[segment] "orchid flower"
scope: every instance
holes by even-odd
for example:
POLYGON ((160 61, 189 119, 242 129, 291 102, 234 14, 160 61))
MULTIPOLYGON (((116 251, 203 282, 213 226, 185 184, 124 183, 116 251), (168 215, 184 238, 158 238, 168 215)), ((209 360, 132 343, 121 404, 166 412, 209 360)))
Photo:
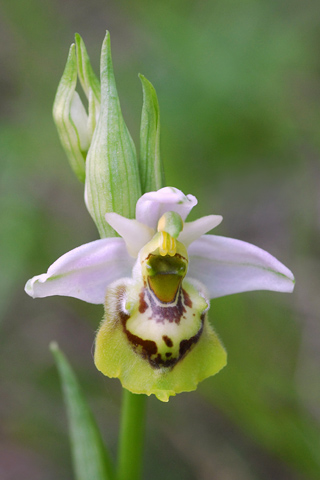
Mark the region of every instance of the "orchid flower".
POLYGON ((190 211, 198 203, 194 195, 185 195, 176 188, 166 187, 157 191, 149 192, 140 197, 136 205, 136 219, 129 219, 113 212, 105 214, 106 221, 123 238, 105 238, 80 246, 62 256, 49 268, 47 273, 34 277, 28 281, 25 288, 27 293, 34 298, 55 295, 71 296, 95 304, 104 304, 105 314, 96 338, 95 361, 97 368, 108 377, 118 377, 124 387, 134 393, 155 394, 161 401, 168 401, 170 396, 180 392, 194 390, 199 382, 216 373, 226 364, 226 352, 208 320, 210 299, 241 292, 256 290, 267 290, 290 292, 294 289, 294 277, 290 270, 268 253, 258 247, 242 241, 215 235, 204 235, 223 221, 220 215, 209 215, 192 222, 184 222, 190 211))

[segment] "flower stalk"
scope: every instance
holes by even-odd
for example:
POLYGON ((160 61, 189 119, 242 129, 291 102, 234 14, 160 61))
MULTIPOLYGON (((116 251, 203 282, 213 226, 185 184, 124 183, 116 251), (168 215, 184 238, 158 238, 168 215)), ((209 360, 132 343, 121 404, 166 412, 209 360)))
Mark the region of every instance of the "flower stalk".
POLYGON ((144 395, 136 395, 123 388, 123 399, 120 432, 118 455, 118 480, 137 480, 141 479, 144 440, 146 404, 147 397, 144 395))

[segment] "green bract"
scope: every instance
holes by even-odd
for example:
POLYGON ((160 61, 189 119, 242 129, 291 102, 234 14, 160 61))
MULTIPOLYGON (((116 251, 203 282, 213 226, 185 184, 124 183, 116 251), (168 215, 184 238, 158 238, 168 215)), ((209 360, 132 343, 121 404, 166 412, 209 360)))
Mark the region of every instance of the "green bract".
POLYGON ((101 108, 99 118, 87 157, 86 174, 86 192, 85 199, 88 209, 98 228, 101 237, 108 237, 116 235, 113 229, 105 223, 105 212, 116 212, 129 218, 134 218, 136 203, 141 194, 139 173, 134 144, 122 116, 113 70, 110 46, 110 37, 108 32, 102 45, 101 58, 101 108))

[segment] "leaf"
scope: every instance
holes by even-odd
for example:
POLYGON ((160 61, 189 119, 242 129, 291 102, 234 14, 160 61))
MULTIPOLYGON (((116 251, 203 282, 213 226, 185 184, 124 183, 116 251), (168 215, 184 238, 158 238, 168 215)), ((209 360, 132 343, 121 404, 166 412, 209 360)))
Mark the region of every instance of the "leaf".
POLYGON ((140 133, 140 174, 142 193, 158 190, 165 185, 164 171, 160 156, 160 114, 158 101, 155 89, 149 81, 140 73, 139 77, 141 81, 143 89, 143 103, 140 133))
POLYGON ((110 459, 91 411, 82 393, 76 377, 68 361, 55 342, 51 342, 50 348, 54 356, 61 380, 68 415, 71 445, 75 475, 77 480, 114 480, 113 466, 110 459))

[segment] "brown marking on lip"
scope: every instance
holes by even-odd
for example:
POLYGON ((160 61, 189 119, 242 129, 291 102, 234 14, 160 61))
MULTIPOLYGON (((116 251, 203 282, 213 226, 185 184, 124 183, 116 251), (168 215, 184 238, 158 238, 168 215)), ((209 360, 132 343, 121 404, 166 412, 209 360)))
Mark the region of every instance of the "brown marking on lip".
POLYGON ((148 308, 148 305, 145 300, 145 289, 143 288, 140 293, 139 296, 139 311, 142 315, 148 308))
MULTIPOLYGON (((124 285, 117 288, 117 302, 116 309, 123 328, 123 330, 134 350, 138 354, 148 361, 151 366, 156 369, 163 368, 173 368, 193 347, 198 341, 203 331, 205 316, 205 312, 201 314, 201 326, 198 332, 193 336, 180 342, 179 349, 179 353, 178 357, 173 357, 171 352, 164 352, 165 360, 159 352, 156 342, 152 340, 145 340, 133 334, 126 328, 126 324, 131 315, 122 310, 122 302, 126 288, 124 285)), ((177 309, 172 313, 165 316, 165 320, 169 321, 170 323, 174 321, 179 324, 182 313, 178 317, 177 312, 185 309, 182 303, 181 294, 181 290, 179 293, 179 299, 176 306, 168 307, 160 307, 156 305, 148 291, 147 293, 153 315, 154 321, 160 321, 164 322, 164 318, 158 319, 154 317, 155 314, 163 314, 162 310, 168 310, 177 309)), ((162 337, 168 348, 173 347, 173 341, 167 336, 165 335, 162 337)))
POLYGON ((156 354, 158 350, 156 342, 149 340, 145 340, 133 334, 126 328, 126 324, 130 316, 130 315, 123 311, 121 305, 121 301, 123 297, 125 292, 125 287, 121 285, 118 289, 117 294, 118 298, 117 307, 116 306, 123 328, 124 332, 126 335, 129 341, 135 349, 141 350, 142 356, 150 359, 151 356, 156 354))
POLYGON ((176 364, 178 361, 178 359, 176 358, 169 358, 166 360, 162 360, 162 358, 160 354, 158 354, 158 355, 154 360, 150 359, 149 360, 150 364, 153 368, 157 368, 157 369, 165 367, 166 368, 173 368, 176 364))
POLYGON ((183 288, 182 291, 183 295, 184 303, 187 307, 192 308, 192 306, 193 304, 189 295, 183 288))
POLYGON ((129 331, 126 328, 125 332, 127 336, 129 341, 136 347, 141 347, 143 357, 147 356, 150 359, 151 356, 156 354, 158 350, 156 342, 155 342, 151 340, 144 340, 137 336, 133 334, 129 331))
POLYGON ((203 330, 205 316, 204 312, 201 316, 201 326, 198 332, 193 336, 188 339, 183 340, 180 342, 179 351, 179 359, 183 357, 199 339, 203 330))
POLYGON ((159 352, 156 358, 152 359, 149 358, 149 361, 152 367, 157 368, 173 368, 187 353, 187 352, 191 350, 198 341, 202 333, 204 326, 205 317, 205 313, 202 313, 200 319, 201 317, 201 326, 198 332, 193 336, 188 339, 182 340, 179 347, 179 357, 172 357, 171 352, 166 352, 165 355, 166 359, 164 360, 159 352))
POLYGON ((174 322, 179 325, 182 317, 186 310, 183 304, 181 296, 181 290, 179 290, 177 300, 175 304, 166 306, 161 306, 156 303, 150 291, 147 289, 147 295, 150 302, 152 313, 152 319, 159 323, 165 323, 167 320, 170 324, 174 322))
POLYGON ((173 343, 171 338, 166 335, 162 335, 164 336, 162 337, 166 345, 170 348, 173 346, 173 343))

